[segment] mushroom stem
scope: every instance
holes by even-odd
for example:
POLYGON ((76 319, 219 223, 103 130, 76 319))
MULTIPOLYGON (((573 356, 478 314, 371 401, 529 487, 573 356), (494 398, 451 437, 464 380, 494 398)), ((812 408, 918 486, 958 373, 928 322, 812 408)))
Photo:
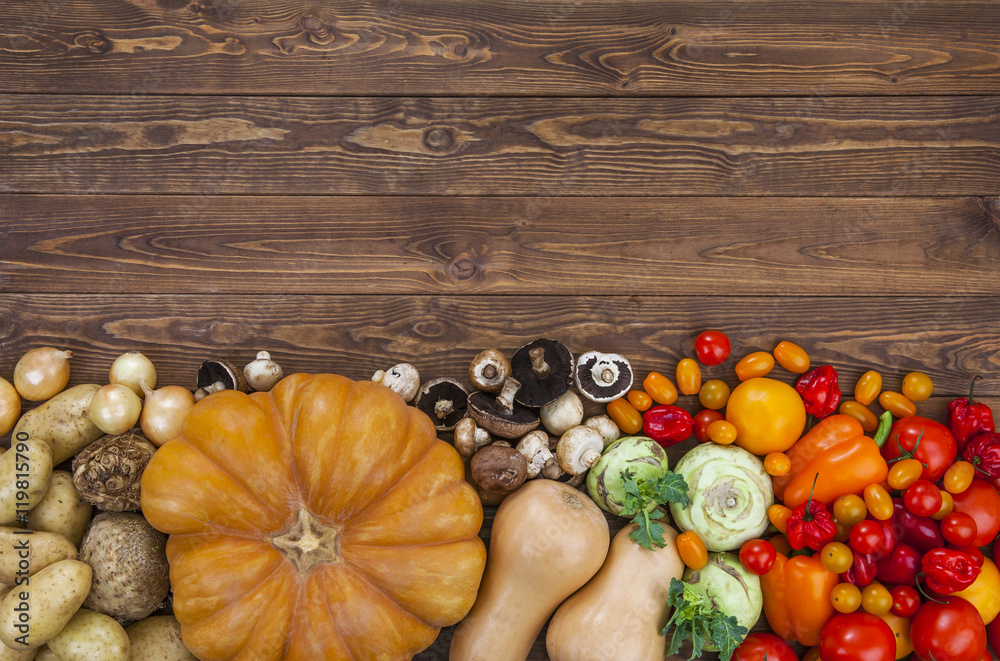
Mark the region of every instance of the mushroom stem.
POLYGON ((496 405, 509 414, 513 409, 513 404, 514 396, 521 386, 520 382, 510 377, 505 380, 503 388, 501 392, 496 399, 496 405))
POLYGON ((454 404, 452 400, 447 400, 443 399, 436 402, 434 408, 435 415, 438 419, 442 420, 454 411, 454 404))
POLYGON ((581 459, 581 463, 585 465, 589 468, 594 466, 601 457, 601 452, 595 451, 591 451, 583 455, 581 459))
POLYGON ((226 389, 226 384, 221 380, 215 382, 208 386, 198 389, 194 394, 196 401, 199 401, 210 394, 221 391, 226 389))
POLYGON ((486 379, 490 380, 494 379, 497 375, 497 370, 496 366, 492 364, 487 364, 483 369, 482 374, 486 379))
POLYGON ((529 352, 529 356, 531 360, 533 372, 539 377, 542 378, 546 377, 550 372, 550 368, 544 358, 545 351, 543 347, 534 347, 529 352))

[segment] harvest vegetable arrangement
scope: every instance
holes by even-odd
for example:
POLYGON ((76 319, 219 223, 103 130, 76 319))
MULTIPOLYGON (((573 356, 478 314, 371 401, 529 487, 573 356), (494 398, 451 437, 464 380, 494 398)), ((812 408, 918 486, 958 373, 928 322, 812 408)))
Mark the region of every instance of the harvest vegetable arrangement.
POLYGON ((337 375, 284 375, 266 351, 240 369, 222 359, 203 362, 194 387, 157 387, 155 366, 139 352, 125 353, 110 366, 108 383, 68 387, 71 353, 46 346, 28 352, 16 365, 12 381, 0 378, 0 435, 11 434, 11 450, 0 450, 0 660, 123 661, 130 659, 408 659, 432 643, 442 627, 457 624, 449 651, 451 661, 523 661, 548 621, 544 644, 552 661, 648 660, 713 651, 726 661, 800 661, 791 641, 822 661, 984 661, 1000 646, 1000 441, 990 409, 970 395, 951 402, 945 421, 918 416, 917 407, 934 389, 926 374, 908 373, 897 391, 887 390, 878 371, 864 373, 846 399, 834 365, 812 366, 808 352, 787 340, 735 360, 736 388, 719 377, 732 353, 729 338, 716 330, 697 336, 694 355, 679 361, 673 378, 654 370, 640 381, 626 356, 591 351, 578 355, 556 340, 536 339, 511 354, 486 349, 469 363, 468 383, 440 378, 423 382, 414 364, 396 364, 359 383, 337 375), (478 535, 485 506, 497 506, 488 553, 478 535), (671 467, 665 449, 693 437, 699 441, 671 467), (795 376, 794 386, 772 377, 777 368, 795 376), (678 403, 683 396, 701 406, 694 416, 678 403), (625 524, 612 538, 608 521, 615 516, 625 524), (751 632, 762 615, 772 633, 751 632), (42 403, 22 415, 21 399, 42 403), (607 414, 584 416, 598 404, 607 414))

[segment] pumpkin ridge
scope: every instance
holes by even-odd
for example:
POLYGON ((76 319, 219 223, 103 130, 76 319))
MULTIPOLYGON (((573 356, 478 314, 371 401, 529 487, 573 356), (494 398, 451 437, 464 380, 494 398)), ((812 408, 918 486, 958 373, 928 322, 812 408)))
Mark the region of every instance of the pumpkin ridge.
MULTIPOLYGON (((355 661, 355 657, 346 641, 340 628, 339 622, 331 608, 329 601, 323 598, 322 602, 329 621, 337 635, 342 648, 347 654, 350 661, 355 661)), ((321 581, 326 591, 329 592, 325 575, 318 575, 313 579, 321 581)))
POLYGON ((388 602, 397 610, 407 616, 431 629, 440 629, 440 627, 427 622, 398 603, 392 596, 387 593, 380 584, 376 582, 364 571, 352 565, 345 564, 356 578, 375 589, 388 602))

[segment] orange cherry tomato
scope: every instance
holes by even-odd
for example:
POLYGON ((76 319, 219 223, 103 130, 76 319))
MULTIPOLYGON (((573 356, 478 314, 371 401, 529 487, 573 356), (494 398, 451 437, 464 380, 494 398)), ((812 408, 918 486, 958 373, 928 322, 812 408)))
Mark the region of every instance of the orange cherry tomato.
POLYGON ((649 394, 651 398, 659 404, 666 405, 670 405, 674 403, 679 395, 676 387, 670 379, 658 372, 650 372, 644 380, 643 385, 645 392, 649 394))
POLYGON ((851 613, 856 611, 862 604, 862 594, 858 587, 850 583, 840 583, 833 587, 830 594, 830 598, 833 605, 836 610, 841 613, 851 613))
POLYGON ((855 388, 855 400, 866 406, 870 405, 877 398, 881 391, 882 387, 882 377, 877 371, 868 371, 861 376, 858 381, 855 388))
POLYGON ((873 615, 880 616, 890 611, 893 602, 893 598, 888 589, 884 586, 878 583, 871 583, 863 589, 861 596, 862 600, 861 606, 867 612, 873 615))
POLYGON ((621 430, 624 433, 628 435, 636 434, 643 429, 643 419, 641 413, 625 398, 619 398, 608 403, 606 408, 608 414, 621 430))
POLYGON ((820 553, 821 562, 826 569, 835 574, 839 574, 847 571, 853 565, 853 553, 848 545, 838 542, 830 542, 823 547, 820 553))
POLYGON ((901 491, 905 489, 921 477, 923 470, 923 465, 919 460, 911 458, 902 460, 894 463, 890 465, 887 481, 888 485, 893 489, 901 491))
POLYGON ((848 494, 838 498, 834 503, 833 508, 833 515, 837 522, 845 527, 849 528, 866 518, 867 510, 867 506, 863 499, 855 494, 848 494))
POLYGON ((905 417, 915 415, 917 410, 915 404, 910 400, 900 393, 891 391, 883 391, 878 398, 880 404, 885 410, 890 411, 895 417, 905 417))
POLYGON ((775 348, 773 352, 775 360, 785 369, 791 372, 801 374, 807 372, 811 363, 810 358, 806 351, 796 344, 786 341, 781 341, 775 348))
POLYGON ((942 499, 942 504, 938 512, 932 515, 931 518, 939 521, 943 519, 947 516, 952 513, 954 506, 954 500, 952 495, 950 492, 942 490, 940 492, 942 499))
POLYGON ((780 533, 785 533, 787 525, 787 521, 792 512, 792 510, 786 506, 778 504, 768 507, 767 514, 770 522, 780 533))
POLYGON ((958 494, 963 492, 969 488, 975 476, 975 467, 969 462, 960 460, 952 464, 946 471, 943 478, 943 484, 946 491, 952 494, 958 494))
POLYGON ((713 422, 709 425, 707 430, 709 439, 716 443, 723 445, 730 445, 737 439, 737 428, 731 423, 724 420, 718 420, 713 422))
POLYGON ((647 411, 652 405, 652 399, 649 394, 642 390, 630 390, 626 396, 627 399, 637 411, 647 411))
POLYGON ((700 366, 694 359, 686 358, 679 361, 676 370, 676 377, 678 389, 682 395, 693 395, 698 393, 702 384, 702 374, 700 366))
POLYGON ((771 452, 766 455, 764 459, 764 464, 766 472, 770 475, 779 477, 787 474, 791 467, 791 460, 784 452, 771 452))
POLYGON ((904 377, 902 384, 902 394, 910 400, 914 402, 923 401, 930 397, 933 391, 933 384, 931 378, 926 374, 919 372, 911 372, 904 377))
POLYGON ((877 429, 879 420, 869 408, 859 402, 852 400, 844 400, 839 407, 839 413, 850 416, 859 422, 865 432, 872 432, 877 429))
POLYGON ((894 512, 894 506, 890 494, 880 484, 870 484, 864 490, 864 500, 867 507, 867 511, 877 520, 884 521, 892 517, 894 512))
POLYGON ((699 570, 704 567, 707 563, 708 556, 706 547, 700 537, 694 531, 689 531, 679 535, 676 540, 676 547, 681 558, 685 565, 693 570, 699 570))
POLYGON ((724 381, 717 379, 713 379, 704 383, 699 393, 699 398, 701 405, 708 409, 717 410, 725 407, 729 399, 731 392, 729 387, 724 381))
POLYGON ((735 367, 736 374, 740 381, 745 381, 751 378, 766 376, 773 368, 775 363, 774 358, 769 352, 759 351, 747 355, 739 361, 735 367))

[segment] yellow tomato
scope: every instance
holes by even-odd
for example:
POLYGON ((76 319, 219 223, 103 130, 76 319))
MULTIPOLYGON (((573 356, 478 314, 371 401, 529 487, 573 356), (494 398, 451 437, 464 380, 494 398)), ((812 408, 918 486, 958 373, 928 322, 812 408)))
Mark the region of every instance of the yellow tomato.
POLYGON ((896 649, 895 660, 902 659, 912 653, 913 649, 910 634, 910 619, 894 615, 890 612, 878 616, 890 627, 894 635, 896 643, 896 649))
POLYGON ((952 593, 956 596, 959 596, 973 604, 979 612, 985 624, 989 623, 1000 614, 1000 571, 990 558, 984 558, 983 566, 979 575, 971 585, 963 590, 952 593))
POLYGON ((772 452, 783 452, 789 449, 801 435, 805 427, 806 413, 802 399, 792 386, 780 381, 764 377, 745 380, 732 391, 726 407, 726 419, 737 428, 736 444, 751 453, 762 456, 772 452))

